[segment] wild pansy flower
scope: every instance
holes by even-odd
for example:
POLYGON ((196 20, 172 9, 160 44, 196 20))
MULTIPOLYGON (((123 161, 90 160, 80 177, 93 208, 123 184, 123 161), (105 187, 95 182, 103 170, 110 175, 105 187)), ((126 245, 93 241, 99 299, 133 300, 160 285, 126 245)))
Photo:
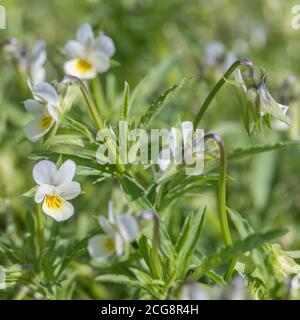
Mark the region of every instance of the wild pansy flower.
POLYGON ((111 38, 101 32, 98 37, 94 37, 94 34, 91 25, 87 24, 82 24, 77 31, 76 40, 68 41, 65 46, 66 55, 72 59, 65 63, 64 67, 65 73, 75 76, 81 79, 92 79, 99 73, 105 73, 109 68, 109 59, 115 52, 115 47, 111 38))
POLYGON ((51 128, 54 123, 58 122, 59 111, 61 103, 61 98, 54 87, 47 83, 39 83, 30 87, 34 99, 27 99, 24 103, 25 109, 34 116, 34 119, 26 126, 24 131, 27 138, 33 142, 37 141, 47 133, 51 128))
POLYGON ((90 239, 88 243, 88 250, 91 257, 96 260, 101 261, 106 259, 115 253, 118 255, 122 255, 125 249, 126 244, 133 242, 136 238, 139 230, 138 224, 136 218, 128 214, 117 215, 114 211, 110 201, 109 208, 108 219, 103 216, 99 216, 99 223, 101 227, 105 234, 95 236, 90 239))
POLYGON ((271 116, 287 124, 291 123, 286 115, 289 108, 288 106, 278 103, 271 95, 266 85, 266 78, 263 74, 258 78, 254 69, 248 67, 247 70, 242 68, 236 70, 235 75, 235 81, 234 83, 239 90, 239 96, 242 101, 241 101, 244 108, 243 112, 245 128, 250 135, 255 129, 262 127, 261 126, 261 119, 265 122, 268 127, 271 127, 271 116))
POLYGON ((46 62, 47 58, 47 54, 45 48, 46 46, 44 41, 40 40, 36 41, 36 42, 32 48, 25 43, 21 43, 17 38, 9 38, 6 42, 2 47, 4 52, 16 62, 18 67, 22 73, 29 77, 33 84, 36 84, 44 81, 46 72, 44 66, 46 62))
POLYGON ((76 164, 71 160, 66 160, 58 170, 54 162, 47 160, 41 160, 33 167, 33 179, 38 185, 38 187, 35 196, 35 203, 43 203, 42 208, 43 212, 57 221, 63 221, 68 219, 74 214, 74 208, 72 204, 66 200, 72 200, 79 195, 81 191, 80 185, 78 182, 72 181, 74 177, 76 169, 76 164))
POLYGON ((185 121, 181 123, 181 135, 178 128, 172 127, 169 137, 169 146, 161 151, 157 162, 161 170, 164 171, 168 168, 173 159, 175 163, 181 163, 185 160, 192 156, 193 153, 201 151, 201 140, 197 137, 193 136, 193 123, 189 121, 185 121))

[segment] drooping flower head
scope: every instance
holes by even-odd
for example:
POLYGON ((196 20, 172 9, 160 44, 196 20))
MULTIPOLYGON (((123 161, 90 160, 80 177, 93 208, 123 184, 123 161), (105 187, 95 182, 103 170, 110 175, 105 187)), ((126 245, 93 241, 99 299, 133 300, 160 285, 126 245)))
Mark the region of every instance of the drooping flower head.
POLYGON ((30 86, 34 99, 27 99, 24 103, 26 111, 30 112, 35 118, 26 126, 24 131, 27 138, 33 142, 37 141, 41 138, 50 130, 54 123, 58 122, 58 117, 61 99, 54 87, 47 83, 42 83, 30 86))
POLYGON ((74 208, 72 204, 66 200, 72 200, 79 195, 81 191, 80 185, 78 182, 72 181, 74 177, 76 169, 76 164, 71 160, 65 161, 58 170, 54 162, 47 160, 41 160, 33 167, 33 179, 38 185, 38 187, 35 196, 35 203, 43 203, 42 208, 43 212, 57 221, 62 221, 66 220, 72 216, 74 212, 74 208))
POLYGON ((68 41, 65 46, 66 55, 71 59, 65 63, 64 67, 65 73, 75 76, 81 79, 92 79, 99 73, 105 73, 109 68, 109 59, 115 52, 115 47, 112 39, 102 32, 95 38, 91 25, 87 24, 82 24, 77 31, 76 40, 68 41))
POLYGON ((235 71, 235 82, 231 82, 236 86, 243 108, 244 125, 249 135, 257 129, 261 130, 262 121, 269 127, 271 127, 271 116, 289 125, 290 121, 286 114, 289 108, 288 106, 278 103, 271 95, 266 85, 266 77, 263 73, 259 78, 257 75, 253 67, 249 68, 249 66, 246 68, 240 68, 235 71))
POLYGON ((45 80, 46 71, 44 65, 47 59, 47 54, 45 48, 46 46, 44 41, 40 40, 36 41, 33 47, 27 46, 29 45, 25 43, 21 43, 17 38, 9 38, 2 47, 3 52, 15 61, 21 72, 25 74, 25 79, 28 75, 32 83, 35 84, 42 82, 45 80))
POLYGON ((88 250, 92 258, 99 261, 103 261, 113 254, 122 255, 124 251, 126 244, 133 242, 136 238, 139 230, 138 225, 136 218, 128 214, 124 214, 118 215, 114 212, 110 201, 109 206, 109 210, 108 219, 103 216, 99 216, 99 223, 101 227, 105 234, 95 236, 90 239, 88 243, 88 250))

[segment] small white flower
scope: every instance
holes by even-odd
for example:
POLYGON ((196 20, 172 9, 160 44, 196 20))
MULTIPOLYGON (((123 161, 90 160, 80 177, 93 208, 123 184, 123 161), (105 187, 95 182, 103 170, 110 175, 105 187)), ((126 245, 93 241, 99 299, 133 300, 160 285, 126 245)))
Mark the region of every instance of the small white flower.
POLYGON ((23 72, 29 76, 32 83, 36 84, 44 81, 46 72, 44 66, 46 62, 47 58, 47 54, 45 48, 45 42, 39 39, 32 48, 28 47, 27 44, 22 43, 16 38, 10 38, 7 42, 4 47, 4 51, 12 57, 16 61, 22 72, 23 72))
POLYGON ((121 255, 124 251, 126 243, 131 243, 136 239, 138 232, 138 224, 136 218, 128 214, 122 214, 118 216, 114 213, 110 201, 109 206, 109 210, 108 219, 102 216, 99 217, 99 222, 101 227, 105 234, 95 236, 90 239, 88 243, 88 250, 91 257, 96 260, 100 261, 104 260, 113 254, 121 255))
POLYGON ((171 132, 169 138, 169 148, 166 148, 161 151, 157 162, 161 170, 164 171, 168 168, 170 164, 172 159, 180 163, 184 160, 184 155, 190 155, 193 150, 197 152, 201 150, 201 145, 200 140, 195 140, 193 136, 192 137, 193 131, 193 123, 189 121, 185 121, 181 123, 181 134, 179 134, 178 130, 174 127, 171 128, 171 132))
POLYGON ((26 111, 30 112, 35 118, 26 126, 24 131, 27 138, 33 142, 37 141, 47 133, 51 128, 54 123, 58 122, 58 118, 59 110, 61 103, 61 98, 54 87, 47 83, 40 83, 33 86, 30 86, 34 99, 27 99, 24 103, 26 111))
POLYGON ((80 185, 78 182, 72 181, 76 170, 76 164, 71 160, 65 161, 58 170, 56 166, 52 161, 46 160, 41 160, 33 167, 33 180, 39 185, 35 195, 35 202, 39 203, 43 202, 42 208, 43 212, 57 221, 62 221, 66 220, 72 216, 74 212, 74 208, 72 204, 66 200, 72 200, 79 195, 81 191, 80 185))
POLYGON ((109 59, 115 52, 115 47, 111 38, 107 36, 102 32, 95 38, 91 25, 87 24, 82 24, 77 31, 76 40, 68 41, 65 46, 67 56, 71 58, 71 60, 67 61, 64 66, 65 73, 75 76, 81 79, 91 79, 95 77, 97 73, 105 73, 109 68, 109 59))

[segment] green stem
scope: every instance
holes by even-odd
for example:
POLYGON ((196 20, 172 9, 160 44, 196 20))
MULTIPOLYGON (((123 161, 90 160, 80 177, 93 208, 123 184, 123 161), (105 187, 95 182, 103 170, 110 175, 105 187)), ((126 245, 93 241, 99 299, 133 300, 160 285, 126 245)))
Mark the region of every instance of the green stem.
MULTIPOLYGON (((228 223, 227 215, 226 202, 226 186, 227 164, 227 158, 226 149, 223 140, 216 132, 210 132, 205 135, 204 139, 206 140, 211 139, 215 140, 218 145, 220 153, 220 169, 218 189, 218 208, 220 223, 225 245, 230 247, 232 244, 232 240, 228 223)), ((230 263, 225 275, 225 280, 230 279, 235 266, 236 261, 232 260, 230 263)))
POLYGON ((205 113, 211 102, 215 96, 221 88, 225 83, 227 78, 239 67, 243 65, 248 67, 252 69, 254 67, 253 66, 252 62, 248 59, 244 58, 245 59, 240 59, 234 62, 228 69, 210 92, 201 106, 199 111, 196 116, 193 123, 194 128, 197 128, 205 113))
POLYGON ((105 102, 103 90, 101 82, 99 78, 100 77, 96 77, 91 80, 91 84, 93 95, 95 98, 96 106, 100 114, 104 116, 105 114, 105 108, 106 104, 105 102))
POLYGON ((159 217, 157 213, 153 212, 153 216, 154 224, 153 229, 152 248, 152 257, 151 255, 152 261, 152 267, 154 276, 158 279, 162 279, 162 273, 159 255, 160 235, 160 224, 159 217))
POLYGON ((40 255, 43 251, 45 246, 44 231, 43 215, 41 207, 41 205, 37 204, 37 230, 39 249, 39 250, 40 255))

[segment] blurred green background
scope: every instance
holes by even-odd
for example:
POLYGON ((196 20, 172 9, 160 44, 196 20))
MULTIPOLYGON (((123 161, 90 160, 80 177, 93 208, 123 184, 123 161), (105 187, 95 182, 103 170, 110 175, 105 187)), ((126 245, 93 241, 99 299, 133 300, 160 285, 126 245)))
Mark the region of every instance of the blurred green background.
MULTIPOLYGON (((32 43, 37 39, 44 39, 47 43, 48 61, 46 65, 48 81, 62 79, 64 58, 60 51, 67 40, 74 39, 76 30, 81 23, 88 22, 96 29, 102 29, 114 40, 116 47, 115 59, 120 63, 111 69, 109 73, 101 75, 103 84, 114 88, 116 95, 121 94, 125 80, 133 89, 147 74, 154 79, 148 88, 143 101, 138 100, 134 107, 133 114, 138 115, 166 88, 174 84, 184 77, 192 77, 190 84, 180 93, 180 98, 170 104, 157 122, 158 126, 175 124, 179 114, 182 120, 193 120, 203 100, 233 57, 249 57, 255 65, 266 70, 270 91, 279 102, 290 105, 292 110, 299 108, 299 92, 297 88, 299 73, 300 31, 291 28, 292 8, 298 1, 270 0, 209 1, 175 0, 70 1, 7 0, 0 3, 5 6, 7 14, 7 30, 0 30, 0 41, 13 36, 32 43), (222 53, 211 62, 211 45, 216 42, 223 47, 222 53), (287 79, 293 80, 286 90, 287 79)), ((272 226, 287 226, 291 230, 284 238, 283 246, 290 250, 300 248, 300 179, 299 148, 288 149, 266 153, 230 163, 229 175, 234 178, 230 181, 228 203, 248 219, 257 230, 272 226)), ((20 92, 15 79, 15 68, 2 59, 0 70, 0 233, 23 229, 24 214, 33 207, 32 201, 24 198, 20 195, 33 186, 31 173, 34 163, 27 157, 34 151, 43 150, 41 146, 32 144, 23 138, 23 128, 30 118, 25 112, 22 103, 27 97, 20 92)), ((208 111, 201 125, 206 131, 214 130, 224 137, 228 149, 249 145, 298 137, 298 130, 266 130, 263 135, 248 136, 243 127, 240 105, 232 87, 226 85, 208 111)), ((74 201, 76 212, 73 218, 61 227, 62 237, 82 237, 94 222, 92 217, 107 212, 107 201, 111 198, 114 183, 107 181, 93 186, 92 179, 81 179, 85 194, 74 201)), ((208 203, 210 223, 205 230, 205 246, 212 249, 221 239, 214 199, 213 190, 199 197, 183 198, 167 209, 165 214, 170 216, 170 233, 174 238, 178 232, 184 215, 204 202, 208 203)), ((113 291, 110 287, 89 286, 84 282, 75 296, 84 297, 126 297, 126 293, 113 291)), ((107 116, 114 123, 119 106, 112 96, 111 109, 107 116)))

